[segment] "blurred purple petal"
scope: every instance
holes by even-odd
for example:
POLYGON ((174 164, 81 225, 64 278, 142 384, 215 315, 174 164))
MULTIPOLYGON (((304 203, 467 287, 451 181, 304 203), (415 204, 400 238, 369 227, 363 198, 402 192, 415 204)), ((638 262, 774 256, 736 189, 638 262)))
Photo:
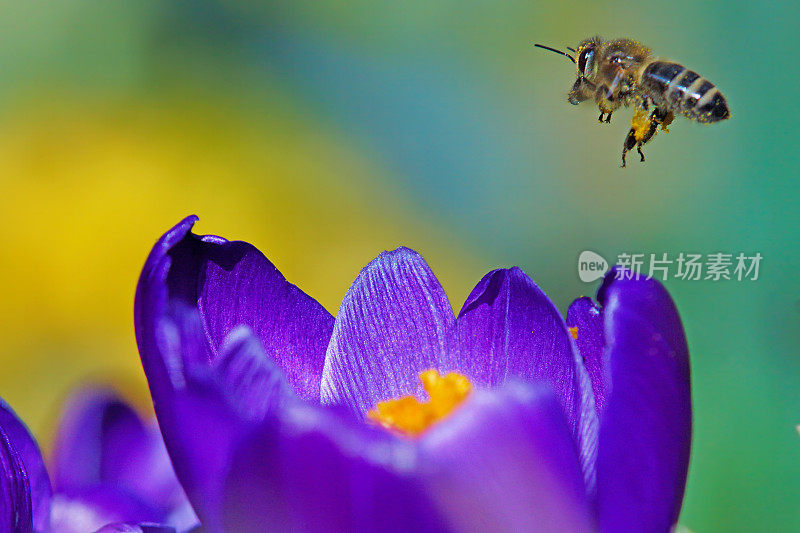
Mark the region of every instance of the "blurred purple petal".
POLYGON ((327 408, 297 402, 286 406, 254 433, 237 451, 226 481, 225 530, 241 533, 268 531, 443 531, 442 522, 426 497, 418 479, 414 476, 415 454, 413 443, 395 438, 381 430, 372 428, 327 408))
POLYGON ((580 532, 591 531, 593 527, 576 446, 560 405, 550 388, 545 385, 510 383, 500 389, 489 391, 476 391, 465 404, 444 421, 432 427, 420 440, 421 461, 427 466, 429 487, 446 518, 456 531, 517 531, 580 532))
POLYGON ((574 348, 564 320, 554 304, 522 270, 515 268, 491 271, 478 283, 466 300, 459 314, 450 349, 443 364, 443 370, 463 373, 480 387, 495 387, 512 378, 530 382, 544 381, 550 384, 561 403, 574 436, 580 444, 581 460, 590 490, 593 484, 593 463, 596 450, 597 423, 590 383, 580 356, 574 348))
POLYGON ((295 396, 283 379, 281 371, 266 357, 259 341, 244 327, 235 329, 222 344, 220 353, 211 364, 200 364, 195 356, 203 335, 197 310, 175 305, 157 326, 155 338, 149 345, 159 351, 155 361, 168 361, 167 383, 150 381, 155 400, 163 400, 155 404, 160 426, 177 475, 202 522, 212 531, 220 530, 221 481, 227 468, 234 445, 267 415, 270 409, 295 396))
POLYGON ((63 412, 57 432, 51 463, 55 491, 68 491, 91 486, 105 479, 105 467, 111 467, 105 456, 106 452, 118 457, 124 453, 117 447, 122 447, 134 453, 144 448, 147 438, 144 426, 134 410, 109 390, 88 388, 78 391, 69 398, 63 412))
MULTIPOLYGON (((33 527, 39 531, 46 530, 49 519, 51 492, 51 483, 39 446, 27 427, 4 400, 0 399, 0 427, 5 433, 10 443, 22 462, 27 479, 29 493, 27 497, 31 500, 28 504, 32 509, 33 527)), ((12 467, 12 463, 8 463, 8 468, 12 467)))
POLYGON ((0 425, 0 531, 17 532, 27 533, 32 531, 33 523, 30 488, 27 474, 22 457, 16 449, 9 434, 0 425))
POLYGON ((183 503, 177 507, 173 509, 163 521, 164 524, 174 527, 177 533, 185 533, 189 531, 196 531, 199 533, 200 522, 190 502, 186 498, 183 503))
POLYGON ((97 485, 94 487, 70 493, 59 493, 54 496, 52 502, 51 527, 53 532, 64 533, 84 533, 97 530, 108 524, 117 523, 136 523, 147 522, 162 523, 163 516, 159 511, 139 501, 127 493, 115 487, 109 486, 97 485))
POLYGON ((232 329, 240 325, 247 325, 260 340, 268 356, 283 370, 289 383, 301 398, 316 401, 319 397, 319 386, 325 352, 333 325, 333 317, 318 303, 295 286, 287 282, 281 274, 258 250, 244 242, 229 242, 219 237, 194 235, 189 231, 198 218, 188 217, 164 235, 154 247, 144 267, 137 290, 136 305, 137 339, 148 333, 142 330, 154 327, 153 315, 163 314, 169 302, 177 300, 200 311, 204 330, 210 348, 209 357, 213 358, 232 329))
POLYGON ((603 361, 604 347, 604 328, 602 312, 601 308, 588 297, 577 298, 570 306, 567 315, 567 323, 568 327, 577 329, 575 344, 578 348, 591 382, 598 417, 602 412, 605 404, 605 383, 607 379, 605 372, 606 366, 603 361))
POLYGON ((269 410, 287 398, 296 396, 281 371, 264 353, 263 348, 259 340, 247 326, 239 326, 231 331, 224 343, 219 354, 212 364, 216 378, 221 388, 226 391, 233 400, 231 404, 239 413, 242 418, 258 422, 264 418, 269 410))
POLYGON ((181 505, 186 500, 183 491, 175 475, 159 431, 155 424, 145 424, 134 410, 112 391, 99 388, 86 388, 76 392, 69 400, 62 416, 57 435, 51 463, 56 490, 70 492, 101 483, 118 487, 129 492, 138 498, 167 512, 181 505))
POLYGON ((424 370, 437 367, 446 347, 446 337, 454 323, 452 308, 440 284, 422 257, 411 249, 399 248, 393 251, 382 253, 362 270, 346 294, 339 310, 330 344, 326 356, 322 382, 322 403, 343 405, 362 418, 377 402, 412 394, 420 396, 424 393, 417 375, 424 370))
POLYGON ((616 268, 607 275, 598 293, 598 299, 604 307, 606 347, 610 381, 606 390, 606 405, 601 424, 597 468, 599 522, 603 531, 669 531, 677 521, 685 488, 691 441, 691 407, 689 359, 685 336, 676 308, 663 286, 655 280, 639 279, 615 280, 616 268))
POLYGON ((107 525, 96 531, 95 533, 173 533, 176 531, 173 527, 154 524, 149 524, 145 523, 136 525, 132 524, 115 523, 107 525))

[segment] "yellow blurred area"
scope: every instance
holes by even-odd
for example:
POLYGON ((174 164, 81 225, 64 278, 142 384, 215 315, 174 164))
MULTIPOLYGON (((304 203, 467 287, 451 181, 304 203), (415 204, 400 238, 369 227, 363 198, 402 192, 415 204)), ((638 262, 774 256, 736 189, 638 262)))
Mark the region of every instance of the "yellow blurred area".
POLYGON ((194 230, 252 242, 291 280, 335 313, 345 291, 363 265, 383 250, 405 244, 423 252, 457 307, 486 268, 435 225, 414 212, 400 191, 387 188, 386 171, 379 162, 365 160, 347 140, 293 112, 291 104, 276 94, 269 109, 227 108, 217 95, 142 102, 97 102, 32 99, 4 120, 0 135, 0 225, 3 229, 0 268, 3 286, 0 302, 0 392, 39 435, 48 434, 58 412, 58 403, 72 386, 88 379, 112 381, 145 407, 147 392, 134 341, 132 310, 136 280, 149 249, 161 234, 186 215, 196 213, 201 220, 194 230))

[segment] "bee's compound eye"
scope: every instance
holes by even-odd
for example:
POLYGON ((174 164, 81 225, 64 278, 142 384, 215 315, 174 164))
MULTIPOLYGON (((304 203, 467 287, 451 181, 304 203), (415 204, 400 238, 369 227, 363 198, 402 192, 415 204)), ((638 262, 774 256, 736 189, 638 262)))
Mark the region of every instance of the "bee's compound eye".
POLYGON ((586 77, 590 76, 593 70, 594 64, 594 57, 595 53, 593 49, 589 48, 582 51, 579 56, 578 61, 578 69, 582 75, 586 77))

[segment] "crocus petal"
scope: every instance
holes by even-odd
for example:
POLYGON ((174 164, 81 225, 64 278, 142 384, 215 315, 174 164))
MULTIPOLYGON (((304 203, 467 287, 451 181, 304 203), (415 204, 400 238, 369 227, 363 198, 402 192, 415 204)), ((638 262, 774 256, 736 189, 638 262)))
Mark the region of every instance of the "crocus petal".
POLYGON ((687 474, 691 436, 690 369, 685 335, 674 303, 662 285, 654 280, 635 277, 631 279, 615 279, 618 274, 628 274, 612 268, 598 292, 598 299, 604 307, 606 347, 610 381, 607 385, 606 404, 601 423, 597 468, 598 511, 602 531, 668 531, 677 521, 681 506, 687 474))
POLYGON ((29 533, 33 528, 30 488, 26 471, 23 463, 23 459, 14 446, 11 439, 2 426, 0 426, 0 531, 29 533))
POLYGON ((75 392, 68 402, 59 426, 51 462, 55 489, 69 492, 92 486, 99 483, 120 487, 138 498, 167 512, 183 504, 185 497, 173 469, 159 430, 155 425, 145 424, 134 410, 112 391, 100 388, 85 388, 75 392))
POLYGON ((188 217, 164 235, 154 247, 144 267, 137 290, 136 311, 137 339, 149 334, 142 329, 153 328, 154 321, 150 315, 164 314, 167 303, 177 299, 199 310, 212 354, 216 354, 229 332, 238 325, 247 325, 260 340, 267 354, 284 372, 289 383, 301 398, 318 401, 319 387, 325 352, 333 325, 333 317, 318 303, 286 280, 278 270, 254 247, 244 242, 230 242, 215 236, 198 236, 189 232, 197 217, 188 217))
POLYGON ((575 343, 583 360, 592 385, 597 413, 601 414, 605 404, 605 383, 607 379, 605 375, 605 365, 603 360, 604 346, 604 331, 603 318, 600 306, 594 303, 591 298, 582 297, 577 299, 570 305, 567 315, 567 324, 569 328, 576 328, 575 333, 576 338, 575 343))
MULTIPOLYGON (((158 333, 152 343, 159 351, 157 361, 166 361, 170 370, 161 369, 168 385, 160 396, 154 395, 157 416, 176 473, 201 521, 209 531, 220 531, 221 482, 235 445, 255 425, 259 424, 274 405, 281 405, 288 397, 297 398, 283 379, 280 369, 266 357, 259 341, 244 327, 236 328, 222 344, 220 352, 211 364, 203 364, 197 355, 202 349, 203 334, 197 309, 175 306, 155 329, 158 333)), ((156 382, 156 386, 164 386, 164 382, 156 382)))
POLYGON ((495 391, 476 391, 465 404, 444 421, 431 428, 420 440, 421 461, 432 466, 426 469, 428 486, 440 508, 456 531, 512 531, 583 532, 592 530, 592 522, 576 446, 558 401, 549 386, 517 383, 510 383, 495 391))
POLYGON ((422 257, 411 249, 400 248, 380 255, 362 270, 346 294, 337 315, 333 333, 326 355, 322 381, 322 403, 343 405, 362 418, 377 402, 412 394, 422 397, 423 391, 417 375, 424 370, 437 367, 446 347, 446 337, 455 322, 452 309, 440 284, 422 257))
POLYGON ((511 378, 531 382, 543 381, 551 386, 559 399, 575 438, 580 444, 581 459, 590 493, 594 482, 593 462, 596 451, 597 423, 590 383, 581 358, 574 346, 562 316, 552 302, 522 270, 515 268, 491 271, 479 282, 468 297, 459 313, 450 348, 443 364, 444 370, 462 372, 480 387, 496 387, 511 378))
POLYGON ((33 526, 38 531, 46 530, 49 519, 50 510, 51 488, 50 479, 44 463, 42 455, 37 443, 26 426, 6 402, 0 399, 0 427, 4 432, 22 462, 27 479, 26 483, 29 491, 28 497, 30 501, 27 505, 31 505, 33 516, 33 526))
POLYGON ((52 499, 51 530, 60 533, 85 533, 89 531, 96 531, 109 523, 159 523, 163 517, 158 511, 134 498, 129 494, 115 487, 97 485, 90 489, 84 489, 71 493, 57 493, 52 499))
POLYGON ((296 402, 283 408, 244 442, 235 455, 226 484, 225 530, 243 533, 267 531, 325 531, 329 532, 364 531, 445 531, 442 522, 427 498, 418 479, 414 475, 415 453, 413 444, 353 420, 349 415, 326 408, 296 402))
POLYGON ((269 408, 269 402, 260 403, 246 393, 255 389, 246 386, 227 389, 223 385, 243 378, 224 374, 227 368, 247 368, 256 374, 273 363, 293 376, 290 380, 299 395, 318 402, 319 376, 333 319, 322 307, 286 281, 263 256, 246 243, 230 243, 217 237, 198 237, 189 232, 197 217, 188 217, 164 235, 153 248, 142 272, 136 294, 135 319, 137 342, 161 429, 177 475, 199 517, 209 531, 219 531, 219 476, 225 471, 232 444, 258 419, 259 410, 269 408), (229 343, 225 326, 242 322, 261 335, 257 342, 244 344, 249 347, 258 346, 258 354, 238 352, 252 360, 240 366, 226 363, 229 343), (236 392, 245 392, 245 397, 235 397, 236 392))

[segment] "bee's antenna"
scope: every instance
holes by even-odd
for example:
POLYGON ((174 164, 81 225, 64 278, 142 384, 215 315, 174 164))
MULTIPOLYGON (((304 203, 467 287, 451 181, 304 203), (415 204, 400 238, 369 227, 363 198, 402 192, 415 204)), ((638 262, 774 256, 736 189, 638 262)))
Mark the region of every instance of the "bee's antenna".
POLYGON ((566 47, 566 49, 574 53, 576 53, 576 50, 574 48, 570 47, 566 47))
POLYGON ((539 44, 534 44, 534 46, 542 48, 568 57, 574 64, 575 62, 575 58, 571 55, 557 49, 546 46, 539 44))

